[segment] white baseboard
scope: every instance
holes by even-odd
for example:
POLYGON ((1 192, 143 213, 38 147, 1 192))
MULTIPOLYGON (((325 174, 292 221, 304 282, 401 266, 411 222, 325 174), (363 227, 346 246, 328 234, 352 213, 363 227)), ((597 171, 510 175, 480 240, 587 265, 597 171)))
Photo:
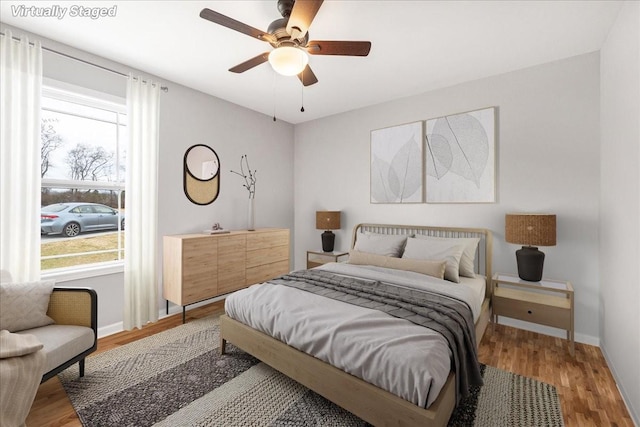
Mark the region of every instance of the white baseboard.
MULTIPOLYGON (((504 325, 539 333, 560 338, 566 339, 566 331, 564 330, 532 323, 504 317, 499 317, 498 323, 504 325)), ((600 338, 583 334, 575 333, 575 341, 578 342, 598 347, 600 346, 600 338)))
MULTIPOLYGON (((123 321, 115 323, 98 328, 98 338, 102 338, 116 333, 124 331, 123 321)), ((159 310, 158 319, 162 319, 172 315, 177 314, 182 312, 182 307, 171 303, 169 305, 169 313, 167 314, 165 305, 159 310)), ((227 294, 193 304, 185 307, 187 311, 198 307, 207 305, 214 302, 220 301, 228 296, 227 294)))
POLYGON ((122 321, 113 324, 98 328, 98 339, 123 331, 123 323, 122 321))

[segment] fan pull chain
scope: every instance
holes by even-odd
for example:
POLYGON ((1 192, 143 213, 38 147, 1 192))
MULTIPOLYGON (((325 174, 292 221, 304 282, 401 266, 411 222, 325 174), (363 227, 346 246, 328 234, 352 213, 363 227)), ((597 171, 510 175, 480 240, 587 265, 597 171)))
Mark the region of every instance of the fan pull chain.
POLYGON ((272 83, 273 89, 273 121, 276 122, 276 74, 274 70, 273 75, 273 85, 272 83))
POLYGON ((302 70, 302 76, 301 95, 301 107, 300 111, 303 112, 305 111, 304 106, 304 72, 306 68, 302 70))

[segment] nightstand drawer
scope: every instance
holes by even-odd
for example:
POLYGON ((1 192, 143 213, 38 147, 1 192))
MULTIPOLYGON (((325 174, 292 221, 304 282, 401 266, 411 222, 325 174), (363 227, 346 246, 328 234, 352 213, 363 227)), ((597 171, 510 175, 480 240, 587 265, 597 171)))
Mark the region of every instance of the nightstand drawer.
POLYGON ((571 310, 566 308, 507 298, 494 295, 493 302, 493 314, 499 316, 504 316, 562 329, 568 329, 572 327, 571 322, 571 310))

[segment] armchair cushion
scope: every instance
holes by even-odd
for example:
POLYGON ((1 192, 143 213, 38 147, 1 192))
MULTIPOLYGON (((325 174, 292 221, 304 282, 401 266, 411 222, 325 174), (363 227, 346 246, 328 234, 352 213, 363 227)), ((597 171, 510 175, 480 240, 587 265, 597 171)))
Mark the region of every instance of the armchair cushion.
POLYGON ((32 329, 16 333, 32 335, 44 345, 43 349, 46 355, 46 362, 41 375, 48 372, 92 348, 95 343, 95 337, 94 332, 91 328, 73 325, 54 325, 47 326, 32 329))
POLYGON ((52 280, 40 281, 21 283, 0 283, 0 328, 11 332, 15 332, 48 325, 55 323, 47 314, 49 304, 49 300, 54 287, 55 281, 52 280))

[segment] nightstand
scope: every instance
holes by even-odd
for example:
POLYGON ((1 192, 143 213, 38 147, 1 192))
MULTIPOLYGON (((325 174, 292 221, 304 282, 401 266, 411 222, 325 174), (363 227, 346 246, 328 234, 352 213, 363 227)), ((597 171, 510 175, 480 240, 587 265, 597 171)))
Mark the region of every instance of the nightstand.
POLYGON ((570 282, 544 279, 539 282, 533 282, 525 281, 514 275, 497 273, 493 277, 493 295, 492 299, 493 315, 493 322, 497 324, 498 316, 503 316, 567 330, 567 339, 570 344, 570 353, 573 357, 575 352, 574 335, 574 291, 570 282))
POLYGON ((348 252, 332 251, 334 252, 312 251, 307 251, 307 269, 315 267, 331 262, 341 262, 341 258, 346 258, 349 254, 348 252))

